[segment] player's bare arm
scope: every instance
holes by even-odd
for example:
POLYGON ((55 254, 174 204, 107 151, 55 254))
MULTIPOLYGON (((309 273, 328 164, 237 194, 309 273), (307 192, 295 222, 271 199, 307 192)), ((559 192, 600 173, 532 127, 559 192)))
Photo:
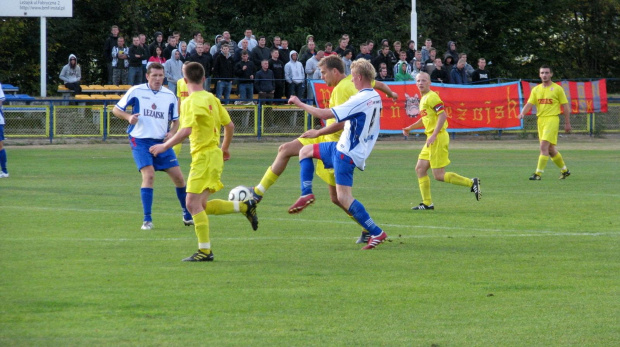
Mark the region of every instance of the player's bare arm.
POLYGON ((337 132, 343 129, 345 124, 344 122, 334 122, 328 126, 320 129, 311 129, 303 133, 300 137, 301 138, 315 138, 319 136, 332 134, 337 132))
POLYGON ((445 124, 447 117, 445 112, 441 112, 439 116, 438 117, 437 123, 434 130, 432 135, 428 137, 427 142, 426 140, 427 147, 430 147, 435 141, 438 134, 442 129, 444 124, 445 124))
POLYGON ((221 149, 223 153, 223 157, 224 161, 226 161, 230 159, 230 157, 229 146, 233 137, 234 131, 234 124, 231 120, 231 122, 224 126, 224 134, 221 149))
POLYGON ((570 113, 570 107, 568 103, 562 105, 563 109, 563 112, 565 120, 565 131, 566 133, 570 133, 571 132, 570 113))
POLYGON ((191 126, 187 128, 183 128, 176 132, 174 136, 163 143, 152 146, 149 148, 149 152, 155 156, 166 151, 171 148, 175 145, 181 142, 191 135, 192 131, 191 126))
POLYGON ((126 120, 131 124, 134 125, 138 122, 139 113, 132 114, 125 111, 115 106, 112 111, 113 114, 118 118, 126 120))
POLYGON ((421 128, 423 126, 423 122, 421 116, 416 122, 402 129, 403 133, 404 136, 408 136, 410 131, 417 128, 421 128))
POLYGON ((375 84, 374 89, 378 90, 384 93, 394 101, 396 101, 398 97, 398 94, 394 92, 384 83, 380 81, 375 81, 375 84))
POLYGON ((526 114, 530 112, 533 106, 534 105, 530 103, 526 103, 526 104, 522 110, 517 117, 519 119, 523 119, 523 118, 526 114))
POLYGON ((323 109, 314 107, 301 102, 297 96, 291 96, 288 102, 290 104, 294 104, 309 113, 316 118, 325 119, 334 118, 334 116, 331 109, 323 109))
POLYGON ((172 120, 171 126, 169 131, 166 135, 164 139, 164 141, 166 141, 171 138, 175 135, 177 131, 179 126, 179 122, 178 120, 174 120, 173 122, 172 120))

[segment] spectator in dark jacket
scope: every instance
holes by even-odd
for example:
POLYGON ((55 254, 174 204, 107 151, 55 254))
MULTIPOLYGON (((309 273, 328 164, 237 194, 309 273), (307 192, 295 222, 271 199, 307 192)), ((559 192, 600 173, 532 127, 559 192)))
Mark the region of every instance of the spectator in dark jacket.
POLYGON ((243 50, 241 53, 241 61, 237 62, 234 69, 237 80, 240 99, 252 99, 254 93, 253 89, 255 73, 255 66, 253 61, 249 60, 249 54, 247 50, 243 50))
POLYGON ((464 68, 466 63, 466 59, 460 59, 454 67, 451 72, 450 76, 450 80, 452 84, 468 84, 468 81, 466 72, 464 68))
POLYGON ((233 57, 228 50, 230 49, 228 43, 221 44, 221 51, 215 59, 214 64, 213 73, 214 77, 218 79, 216 86, 216 96, 221 100, 224 93, 224 99, 229 99, 232 87, 232 81, 234 78, 234 66, 233 57))
POLYGON ((205 70, 205 82, 203 86, 205 90, 210 91, 211 79, 211 74, 213 63, 212 57, 209 52, 204 52, 204 45, 201 41, 195 44, 195 52, 190 56, 189 61, 192 62, 196 62, 201 64, 205 70))
POLYGON ((273 99, 275 90, 275 84, 273 71, 269 70, 269 61, 264 59, 261 63, 261 70, 256 73, 255 83, 255 87, 258 92, 259 99, 273 99))

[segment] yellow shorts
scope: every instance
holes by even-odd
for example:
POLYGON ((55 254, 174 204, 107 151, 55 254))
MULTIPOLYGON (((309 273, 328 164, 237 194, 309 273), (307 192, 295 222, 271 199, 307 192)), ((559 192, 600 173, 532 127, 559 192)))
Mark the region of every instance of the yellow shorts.
MULTIPOLYGON (((332 186, 336 185, 334 173, 334 169, 326 169, 322 161, 317 159, 315 170, 316 173, 323 181, 332 186)), ((304 145, 316 144, 320 143, 325 142, 325 138, 322 136, 315 138, 298 138, 297 140, 304 145)))
POLYGON ((556 145, 558 136, 559 128, 559 116, 549 116, 547 117, 539 117, 537 121, 538 133, 539 137, 539 141, 547 141, 553 145, 556 145))
POLYGON ((200 194, 207 190, 213 193, 222 189, 223 185, 221 181, 221 177, 224 165, 223 162, 223 155, 221 149, 217 147, 204 150, 192 155, 192 160, 190 170, 187 181, 187 186, 186 191, 189 193, 200 194))
POLYGON ((422 150, 419 155, 418 160, 426 160, 430 162, 431 169, 436 169, 445 167, 450 164, 448 148, 449 146, 449 134, 445 131, 441 131, 438 135, 434 143, 428 148, 425 143, 422 150))

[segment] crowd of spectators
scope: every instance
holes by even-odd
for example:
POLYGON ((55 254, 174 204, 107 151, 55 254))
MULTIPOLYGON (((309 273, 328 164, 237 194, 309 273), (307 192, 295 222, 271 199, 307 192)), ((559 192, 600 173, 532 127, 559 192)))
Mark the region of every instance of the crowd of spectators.
POLYGON ((455 84, 489 83, 490 75, 486 68, 486 58, 478 58, 476 70, 469 64, 466 53, 458 52, 456 42, 449 40, 446 51, 442 54, 434 47, 431 39, 426 39, 423 46, 418 50, 414 41, 410 39, 405 46, 399 41, 382 40, 376 48, 374 40, 368 40, 357 47, 352 46, 349 35, 343 34, 336 45, 330 42, 319 45, 313 35, 307 35, 304 45, 297 51, 290 48, 287 40, 275 35, 269 42, 266 36, 254 36, 252 29, 246 29, 239 42, 234 41, 227 30, 215 36, 212 44, 197 31, 192 33, 188 44, 182 40, 180 32, 174 31, 165 42, 163 32, 156 32, 151 43, 146 44, 146 35, 140 34, 125 38, 116 26, 112 26, 110 34, 103 47, 108 69, 107 84, 144 84, 146 66, 154 61, 165 65, 166 85, 174 92, 178 78, 182 78, 181 67, 185 61, 198 62, 206 69, 205 89, 210 91, 213 82, 217 98, 228 100, 234 84, 241 99, 248 102, 256 92, 261 99, 279 99, 293 95, 303 98, 313 98, 312 88, 308 88, 306 81, 321 78, 318 62, 325 56, 337 55, 343 59, 348 76, 352 60, 363 59, 370 60, 377 72, 376 78, 381 81, 414 81, 419 72, 428 72, 433 82, 455 84), (125 42, 130 39, 133 44, 126 46, 125 42))

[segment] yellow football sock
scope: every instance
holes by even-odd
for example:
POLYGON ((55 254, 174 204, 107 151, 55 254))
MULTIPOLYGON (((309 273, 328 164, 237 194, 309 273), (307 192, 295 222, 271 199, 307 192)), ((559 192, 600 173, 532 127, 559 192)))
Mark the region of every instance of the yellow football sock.
POLYGON ((204 210, 192 216, 194 221, 195 228, 195 232, 198 239, 199 249, 208 254, 206 250, 210 249, 209 226, 208 216, 204 210))
POLYGON ((551 157, 551 159, 557 167, 561 169, 562 172, 568 171, 567 170, 565 163, 561 154, 558 151, 555 157, 551 157))
POLYGON ((182 147, 182 143, 178 143, 177 145, 173 146, 173 151, 174 151, 177 158, 178 158, 181 152, 182 147))
POLYGON ((535 173, 541 175, 539 174, 543 173, 549 159, 549 156, 541 155, 540 154, 538 161, 538 165, 535 173))
POLYGON ((419 185, 420 190, 423 201, 422 201, 424 205, 429 205, 432 203, 430 185, 430 179, 428 175, 418 179, 419 185))
POLYGON ((218 215, 229 214, 237 212, 243 212, 247 211, 247 206, 244 204, 237 201, 229 201, 217 199, 207 201, 206 214, 211 215, 218 215))
POLYGON ((272 172, 271 166, 270 166, 265 173, 263 177, 258 185, 254 187, 254 192, 259 195, 261 196, 276 182, 279 177, 279 176, 272 172))
POLYGON ((444 175, 444 182, 467 187, 471 187, 473 183, 472 179, 471 179, 464 177, 452 172, 446 172, 444 175))

